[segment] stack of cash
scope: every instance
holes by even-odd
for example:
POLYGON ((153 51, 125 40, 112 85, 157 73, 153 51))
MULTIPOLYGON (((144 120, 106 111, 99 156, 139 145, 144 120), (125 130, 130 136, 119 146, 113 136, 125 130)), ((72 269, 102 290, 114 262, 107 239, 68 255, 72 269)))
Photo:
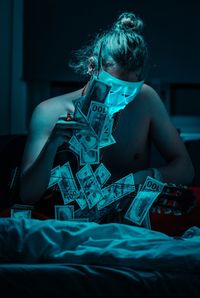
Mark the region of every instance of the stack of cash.
POLYGON ((89 129, 79 130, 75 130, 73 135, 69 142, 70 146, 68 147, 79 156, 80 160, 80 165, 93 164, 99 164, 100 160, 100 149, 106 146, 113 145, 116 141, 112 135, 113 121, 114 120, 107 112, 107 108, 104 104, 93 101, 92 100, 88 112, 87 117, 82 113, 81 109, 77 106, 74 114, 74 119, 79 122, 87 124, 89 129))

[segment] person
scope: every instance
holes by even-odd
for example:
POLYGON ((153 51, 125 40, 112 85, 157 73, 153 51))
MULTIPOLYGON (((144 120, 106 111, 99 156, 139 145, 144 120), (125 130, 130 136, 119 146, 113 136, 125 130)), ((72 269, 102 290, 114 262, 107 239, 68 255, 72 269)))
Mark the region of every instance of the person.
MULTIPOLYGON (((105 148, 103 152, 102 161, 114 177, 121 177, 126 173, 133 173, 135 184, 143 184, 147 176, 151 176, 164 182, 172 182, 176 184, 191 185, 194 174, 192 163, 185 147, 176 129, 172 124, 164 105, 157 92, 150 86, 144 83, 146 66, 148 65, 148 55, 147 46, 142 33, 143 27, 143 21, 132 12, 123 12, 109 30, 99 35, 87 46, 77 52, 76 60, 70 62, 70 66, 80 73, 89 75, 91 79, 95 76, 105 82, 109 77, 111 83, 126 86, 132 86, 131 90, 135 89, 135 94, 119 94, 117 101, 111 103, 116 123, 114 132, 115 144, 105 148), (166 161, 166 165, 155 169, 149 168, 150 152, 150 143, 154 143, 166 161), (124 95, 130 99, 123 105, 118 103, 118 99, 123 99, 124 95)), ((74 129, 88 129, 84 124, 76 122, 72 125, 58 122, 60 115, 74 112, 74 102, 87 92, 88 84, 79 90, 42 101, 34 110, 32 115, 28 137, 23 156, 20 179, 20 197, 24 203, 35 203, 39 201, 45 192, 50 178, 50 174, 58 147, 69 140, 74 129)))

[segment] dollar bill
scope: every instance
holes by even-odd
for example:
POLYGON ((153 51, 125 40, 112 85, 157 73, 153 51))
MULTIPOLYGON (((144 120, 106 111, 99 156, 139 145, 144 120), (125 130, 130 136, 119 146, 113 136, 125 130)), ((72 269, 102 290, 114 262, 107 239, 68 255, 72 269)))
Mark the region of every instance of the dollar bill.
POLYGON ((102 133, 100 139, 100 146, 103 142, 103 144, 108 142, 110 140, 112 133, 114 121, 114 118, 110 117, 110 115, 107 115, 105 121, 104 120, 104 125, 102 131, 102 133))
POLYGON ((153 192, 157 191, 155 192, 162 192, 162 191, 164 187, 165 183, 163 183, 149 176, 148 175, 141 189, 142 190, 148 190, 153 192))
POLYGON ((60 167, 61 166, 56 166, 58 167, 53 168, 51 171, 49 183, 47 187, 47 189, 53 186, 63 179, 61 178, 60 167))
POLYGON ((141 225, 143 227, 149 229, 151 229, 151 224, 150 215, 150 211, 148 211, 141 225))
POLYGON ((97 149, 93 149, 88 151, 86 151, 82 148, 81 147, 80 154, 80 165, 91 164, 99 164, 100 158, 100 153, 98 147, 97 149))
POLYGON ((64 203, 65 204, 67 204, 72 201, 76 199, 79 194, 79 192, 74 178, 73 175, 69 162, 66 162, 61 168, 60 166, 60 171, 62 179, 62 180, 58 183, 64 203))
POLYGON ((98 140, 96 134, 92 131, 94 130, 78 130, 75 135, 78 141, 82 146, 85 151, 88 151, 94 149, 98 147, 98 140))
POLYGON ((108 108, 104 104, 93 101, 92 100, 88 113, 87 118, 90 124, 90 125, 94 130, 99 139, 101 138, 101 134, 103 133, 104 124, 107 119, 107 112, 108 108))
POLYGON ((56 205, 54 206, 55 214, 55 219, 60 220, 70 220, 74 218, 74 206, 66 206, 56 205))
POLYGON ((144 183, 144 184, 141 190, 136 196, 127 211, 125 215, 125 218, 139 225, 141 225, 147 213, 150 209, 152 206, 154 202, 162 191, 164 187, 165 183, 163 183, 149 176, 148 176, 144 183))
POLYGON ((100 148, 107 147, 108 146, 116 143, 116 141, 112 135, 111 135, 109 139, 102 141, 100 141, 99 149, 100 148))
POLYGON ((26 204, 28 205, 24 204, 14 204, 12 207, 12 209, 28 210, 34 210, 34 205, 30 205, 26 204))
POLYGON ((103 197, 102 191, 99 184, 91 167, 89 164, 87 164, 79 171, 78 171, 76 175, 82 190, 83 190, 84 194, 85 194, 87 203, 90 209, 96 205, 103 197))
POLYGON ((119 180, 103 189, 102 188, 102 192, 104 197, 103 198, 97 205, 98 210, 100 210, 111 204, 117 200, 118 200, 126 195, 127 195, 135 191, 134 178, 132 173, 120 179, 119 180))
POLYGON ((81 147, 81 145, 75 136, 71 136, 73 137, 69 140, 70 147, 69 145, 69 148, 79 155, 80 155, 81 147))
POLYGON ((86 116, 84 114, 80 108, 80 105, 77 104, 75 107, 75 111, 73 117, 74 120, 81 123, 89 125, 89 123, 86 116))
POLYGON ((111 176, 111 174, 108 169, 107 169, 103 163, 101 163, 95 171, 94 173, 98 182, 101 187, 106 183, 111 176))
POLYGON ((77 199, 76 200, 76 201, 80 207, 81 209, 82 210, 83 210, 88 206, 87 203, 85 195, 83 191, 81 189, 79 192, 79 195, 77 199))
POLYGON ((105 83, 95 79, 92 79, 90 83, 88 89, 84 98, 83 107, 82 105, 82 110, 85 115, 87 115, 90 105, 91 101, 97 101, 95 102, 105 103, 106 99, 107 96, 111 88, 111 86, 105 83))
POLYGON ((24 210, 16 209, 12 208, 11 211, 11 218, 31 218, 32 211, 30 210, 24 210))

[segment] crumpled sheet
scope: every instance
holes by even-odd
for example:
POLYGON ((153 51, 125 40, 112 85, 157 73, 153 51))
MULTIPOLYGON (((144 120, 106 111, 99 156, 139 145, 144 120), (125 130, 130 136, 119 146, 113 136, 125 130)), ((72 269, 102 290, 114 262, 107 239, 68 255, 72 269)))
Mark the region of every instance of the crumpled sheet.
POLYGON ((3 263, 62 263, 81 264, 105 266, 118 266, 129 267, 133 269, 150 270, 159 270, 184 272, 200 272, 200 228, 193 227, 186 231, 182 237, 176 238, 171 237, 163 233, 129 225, 115 223, 103 224, 99 224, 91 222, 80 222, 52 220, 45 220, 1 218, 0 221, 0 261, 3 263))

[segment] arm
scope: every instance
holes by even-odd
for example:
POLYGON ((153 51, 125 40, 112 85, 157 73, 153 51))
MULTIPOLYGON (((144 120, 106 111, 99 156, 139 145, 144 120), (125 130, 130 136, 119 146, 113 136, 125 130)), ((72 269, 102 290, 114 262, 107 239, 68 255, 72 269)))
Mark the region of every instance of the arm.
POLYGON ((30 128, 29 133, 24 152, 23 157, 21 168, 20 187, 20 195, 22 200, 26 203, 33 203, 37 202, 45 191, 50 177, 50 173, 59 142, 59 140, 55 138, 55 139, 49 137, 51 131, 53 127, 53 123, 45 117, 46 113, 44 104, 39 104, 36 108, 33 113, 30 124, 30 128))
MULTIPOLYGON (((159 168, 162 178, 162 182, 172 182, 176 184, 183 184, 187 185, 192 183, 193 178, 194 174, 194 169, 190 158, 184 144, 180 138, 178 133, 176 129, 171 122, 167 112, 161 100, 156 92, 151 87, 147 87, 146 94, 146 102, 148 102, 148 106, 150 114, 150 132, 151 138, 155 144, 157 148, 167 163, 167 165, 159 168)), ((151 170, 146 170, 140 172, 140 177, 145 177, 146 171, 148 172, 151 170)))

